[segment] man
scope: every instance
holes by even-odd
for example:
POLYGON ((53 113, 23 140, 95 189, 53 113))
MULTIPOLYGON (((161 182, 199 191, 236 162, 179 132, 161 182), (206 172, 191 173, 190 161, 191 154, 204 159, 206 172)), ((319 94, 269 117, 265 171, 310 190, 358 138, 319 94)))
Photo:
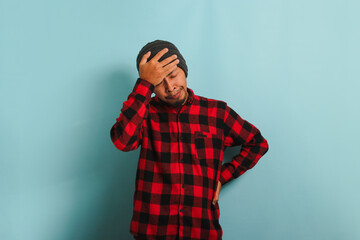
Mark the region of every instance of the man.
POLYGON ((255 165, 258 161, 268 150, 268 144, 257 128, 242 118, 224 102, 203 97, 194 94, 193 90, 187 87, 188 68, 184 59, 177 48, 171 42, 156 40, 145 45, 140 51, 137 58, 137 68, 139 72, 139 76, 133 90, 123 105, 120 115, 111 129, 111 139, 115 146, 122 151, 130 151, 136 149, 141 145, 141 149, 136 176, 133 210, 130 231, 136 239, 222 239, 222 229, 218 222, 220 213, 218 202, 221 186, 238 177, 255 165), (243 145, 239 155, 234 156, 231 162, 222 164, 223 154, 226 147, 243 145), (150 96, 155 93, 154 97, 150 96))

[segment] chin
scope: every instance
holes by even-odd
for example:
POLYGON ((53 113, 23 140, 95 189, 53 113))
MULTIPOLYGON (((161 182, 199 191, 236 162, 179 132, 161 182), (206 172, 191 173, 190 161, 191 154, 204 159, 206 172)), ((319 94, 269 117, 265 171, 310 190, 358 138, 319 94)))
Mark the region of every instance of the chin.
POLYGON ((175 107, 176 107, 180 106, 184 104, 186 98, 185 97, 181 99, 176 101, 176 102, 171 103, 169 104, 175 107))
MULTIPOLYGON (((181 93, 179 97, 180 98, 182 98, 175 101, 167 100, 164 99, 163 101, 167 103, 167 104, 171 106, 176 107, 183 105, 186 99, 187 95, 182 93, 181 93), (181 96, 184 95, 183 97, 181 96)), ((181 91, 183 91, 182 89, 181 91)))

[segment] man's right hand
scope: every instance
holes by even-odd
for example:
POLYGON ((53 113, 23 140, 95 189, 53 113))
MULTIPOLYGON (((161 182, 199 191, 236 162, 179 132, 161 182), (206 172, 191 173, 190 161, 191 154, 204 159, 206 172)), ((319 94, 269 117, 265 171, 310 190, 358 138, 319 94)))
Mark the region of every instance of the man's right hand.
POLYGON ((146 80, 156 86, 161 83, 166 76, 177 68, 177 64, 179 63, 179 60, 175 54, 159 62, 157 61, 169 50, 166 48, 164 48, 155 55, 151 60, 147 62, 147 59, 150 57, 151 53, 150 51, 145 54, 142 58, 139 64, 139 74, 140 78, 146 80))

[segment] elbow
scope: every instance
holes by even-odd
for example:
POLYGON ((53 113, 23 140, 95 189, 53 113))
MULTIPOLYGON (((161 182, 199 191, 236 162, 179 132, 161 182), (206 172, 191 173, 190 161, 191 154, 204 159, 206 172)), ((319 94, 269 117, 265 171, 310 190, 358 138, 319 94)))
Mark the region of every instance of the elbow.
POLYGON ((260 152, 262 156, 263 155, 269 150, 269 144, 267 140, 262 136, 260 132, 258 132, 254 137, 255 141, 257 143, 259 150, 259 154, 260 152))
POLYGON ((138 145, 135 137, 131 137, 129 141, 126 141, 124 138, 123 134, 119 134, 119 133, 114 126, 113 126, 110 131, 110 134, 111 140, 115 147, 121 151, 126 152, 128 152, 137 149, 138 145))
POLYGON ((128 152, 136 149, 137 147, 135 146, 122 143, 120 139, 116 139, 116 140, 112 138, 112 142, 117 149, 124 152, 128 152))
POLYGON ((130 147, 122 145, 123 144, 117 144, 115 141, 114 143, 115 147, 119 150, 123 152, 128 152, 132 150, 135 150, 131 148, 130 147))
POLYGON ((260 146, 263 152, 262 155, 264 155, 269 149, 269 145, 268 141, 264 138, 262 142, 261 141, 260 146))

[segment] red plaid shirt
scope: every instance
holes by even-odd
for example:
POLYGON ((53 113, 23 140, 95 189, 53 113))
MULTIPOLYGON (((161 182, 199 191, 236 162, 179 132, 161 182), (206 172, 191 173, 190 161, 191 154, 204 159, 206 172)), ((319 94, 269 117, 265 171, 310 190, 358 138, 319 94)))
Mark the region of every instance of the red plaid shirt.
POLYGON ((155 86, 139 77, 132 92, 124 103, 120 114, 111 130, 111 139, 115 146, 122 151, 136 150, 141 144, 141 149, 136 176, 133 206, 133 216, 131 221, 130 232, 135 236, 148 239, 201 239, 222 239, 222 229, 219 223, 219 205, 212 203, 218 179, 223 185, 242 174, 247 170, 253 167, 268 150, 268 144, 257 128, 242 118, 224 102, 195 95, 192 90, 188 88, 189 97, 187 103, 182 106, 179 111, 163 102, 157 96, 151 97, 155 86), (231 162, 222 164, 225 147, 243 145, 239 155, 234 156, 231 162))

